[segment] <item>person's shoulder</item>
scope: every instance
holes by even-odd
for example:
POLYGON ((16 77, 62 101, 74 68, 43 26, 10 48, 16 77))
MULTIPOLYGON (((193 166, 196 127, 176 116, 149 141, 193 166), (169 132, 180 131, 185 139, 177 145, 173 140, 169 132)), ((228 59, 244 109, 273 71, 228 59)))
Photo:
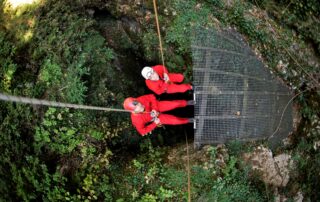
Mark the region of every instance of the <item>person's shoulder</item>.
POLYGON ((156 97, 152 94, 145 94, 147 95, 143 95, 137 98, 138 102, 140 100, 143 100, 145 98, 156 97))
POLYGON ((154 89, 158 87, 161 83, 161 80, 155 81, 150 80, 146 80, 146 82, 145 82, 147 87, 150 89, 154 89))
POLYGON ((152 66, 153 67, 162 67, 160 68, 165 67, 161 64, 156 65, 152 66))
POLYGON ((159 64, 159 65, 152 66, 153 69, 155 70, 159 70, 165 68, 165 66, 159 64))
POLYGON ((146 84, 152 84, 157 83, 161 80, 154 81, 154 80, 147 79, 145 80, 146 84))
POLYGON ((139 119, 142 114, 143 113, 131 113, 131 117, 133 122, 136 122, 138 119, 139 121, 139 119))
POLYGON ((144 96, 148 97, 155 97, 155 95, 153 94, 148 94, 144 96))

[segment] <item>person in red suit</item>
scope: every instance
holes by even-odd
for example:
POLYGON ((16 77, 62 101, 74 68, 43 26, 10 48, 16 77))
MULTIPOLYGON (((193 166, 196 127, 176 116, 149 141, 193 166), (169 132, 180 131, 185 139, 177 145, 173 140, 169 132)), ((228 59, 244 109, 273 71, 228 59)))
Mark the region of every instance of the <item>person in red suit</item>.
POLYGON ((129 97, 124 100, 123 107, 127 110, 132 111, 131 116, 132 123, 139 133, 143 136, 155 129, 157 126, 166 125, 178 125, 182 124, 193 123, 193 118, 182 118, 167 114, 162 113, 164 112, 172 110, 176 108, 183 107, 194 104, 193 100, 188 101, 184 100, 164 101, 160 101, 156 100, 156 98, 153 94, 144 95, 136 98, 129 97))
POLYGON ((192 85, 188 84, 177 84, 183 82, 184 78, 183 74, 177 73, 169 73, 166 67, 162 65, 155 65, 157 66, 148 67, 144 67, 141 72, 142 76, 146 79, 145 81, 148 88, 158 95, 162 94, 163 93, 182 93, 192 89, 192 85))

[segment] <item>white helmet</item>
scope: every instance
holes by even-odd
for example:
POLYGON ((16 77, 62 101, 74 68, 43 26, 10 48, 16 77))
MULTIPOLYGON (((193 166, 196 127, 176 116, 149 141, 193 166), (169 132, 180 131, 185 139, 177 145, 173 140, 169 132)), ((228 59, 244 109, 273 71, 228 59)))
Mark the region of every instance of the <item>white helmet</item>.
POLYGON ((150 67, 147 66, 143 68, 141 72, 142 75, 145 79, 149 79, 150 75, 155 71, 150 67))

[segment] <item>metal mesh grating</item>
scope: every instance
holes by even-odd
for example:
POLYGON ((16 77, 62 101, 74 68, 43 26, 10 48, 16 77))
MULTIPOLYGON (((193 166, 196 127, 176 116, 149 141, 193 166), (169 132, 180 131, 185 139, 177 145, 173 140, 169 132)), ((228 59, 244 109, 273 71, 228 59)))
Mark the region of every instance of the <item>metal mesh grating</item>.
MULTIPOLYGON (((227 141, 236 139, 245 141, 249 140, 262 139, 270 136, 276 129, 280 121, 283 110, 292 96, 289 90, 272 75, 249 47, 236 32, 231 30, 227 31, 219 32, 212 30, 200 29, 194 32, 192 40, 193 72, 194 82, 194 92, 196 101, 195 110, 196 127, 195 132, 195 146, 198 147, 204 144, 212 144, 223 143, 227 141)), ((284 114, 280 129, 275 135, 279 140, 288 135, 292 130, 292 106, 290 104, 284 114)))

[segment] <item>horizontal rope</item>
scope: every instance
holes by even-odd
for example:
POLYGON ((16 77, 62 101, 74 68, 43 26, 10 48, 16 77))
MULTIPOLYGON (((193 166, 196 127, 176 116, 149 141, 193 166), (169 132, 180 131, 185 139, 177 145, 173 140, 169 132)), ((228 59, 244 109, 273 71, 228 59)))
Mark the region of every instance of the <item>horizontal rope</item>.
POLYGON ((71 108, 78 109, 86 109, 93 110, 106 111, 123 112, 127 112, 131 113, 131 111, 122 109, 118 109, 102 107, 93 106, 83 105, 74 104, 58 102, 51 101, 25 97, 8 95, 6 94, 0 93, 0 100, 11 102, 21 103, 28 104, 37 105, 41 105, 53 107, 71 108))

